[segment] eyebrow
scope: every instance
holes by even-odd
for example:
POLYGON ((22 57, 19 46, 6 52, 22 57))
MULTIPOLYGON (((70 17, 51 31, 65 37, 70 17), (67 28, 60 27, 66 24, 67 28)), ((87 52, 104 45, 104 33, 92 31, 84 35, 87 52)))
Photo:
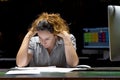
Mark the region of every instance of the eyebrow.
MULTIPOLYGON (((47 39, 52 38, 50 37, 46 37, 48 38, 44 38, 47 39)), ((41 39, 40 35, 39 38, 41 39)))

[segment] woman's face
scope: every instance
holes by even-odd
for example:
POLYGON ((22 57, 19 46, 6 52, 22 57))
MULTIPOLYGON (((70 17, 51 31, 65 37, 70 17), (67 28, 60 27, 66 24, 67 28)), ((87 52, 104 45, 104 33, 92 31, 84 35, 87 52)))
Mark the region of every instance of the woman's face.
POLYGON ((46 48, 49 48, 54 47, 56 39, 56 36, 48 31, 44 30, 45 31, 39 31, 37 32, 40 39, 40 43, 46 48))

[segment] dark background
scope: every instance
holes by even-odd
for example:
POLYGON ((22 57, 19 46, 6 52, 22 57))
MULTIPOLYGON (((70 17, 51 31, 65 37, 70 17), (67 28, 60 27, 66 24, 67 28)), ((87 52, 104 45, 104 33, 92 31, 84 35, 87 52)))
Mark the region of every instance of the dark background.
MULTIPOLYGON (((108 27, 107 12, 107 6, 111 4, 112 5, 120 5, 120 1, 118 0, 0 0, 0 30, 2 34, 0 40, 1 57, 15 58, 21 43, 24 36, 27 32, 28 27, 30 27, 31 23, 36 19, 37 15, 41 13, 42 12, 60 13, 63 18, 67 21, 70 27, 70 32, 75 35, 77 42, 77 50, 78 56, 81 56, 82 53, 81 50, 83 48, 82 41, 82 28, 87 27, 108 27)), ((88 60, 85 64, 89 63, 89 61, 88 60)), ((86 60, 83 60, 83 64, 85 61, 86 60)), ((91 62, 93 62, 92 59, 91 62)))

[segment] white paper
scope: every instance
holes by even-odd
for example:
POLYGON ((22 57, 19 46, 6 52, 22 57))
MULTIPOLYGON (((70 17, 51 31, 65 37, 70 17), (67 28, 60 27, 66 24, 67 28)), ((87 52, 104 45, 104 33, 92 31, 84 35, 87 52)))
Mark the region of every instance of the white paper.
POLYGON ((5 73, 8 74, 40 74, 42 72, 56 72, 63 73, 70 72, 74 70, 80 70, 81 69, 82 71, 82 68, 66 68, 52 67, 25 67, 19 68, 21 67, 17 67, 13 68, 9 71, 5 73))
POLYGON ((39 74, 41 73, 37 70, 11 70, 7 72, 5 73, 7 74, 39 74))

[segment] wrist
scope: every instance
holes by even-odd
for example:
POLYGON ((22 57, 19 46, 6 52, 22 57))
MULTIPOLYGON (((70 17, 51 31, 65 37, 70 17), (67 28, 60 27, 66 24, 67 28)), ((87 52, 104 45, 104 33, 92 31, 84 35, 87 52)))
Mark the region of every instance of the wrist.
POLYGON ((63 45, 67 46, 71 46, 73 44, 69 41, 63 43, 65 44, 63 45))
POLYGON ((34 36, 35 32, 34 32, 30 30, 26 35, 25 37, 28 38, 32 38, 30 37, 34 36))
POLYGON ((30 35, 26 35, 25 38, 30 39, 32 37, 30 35))

